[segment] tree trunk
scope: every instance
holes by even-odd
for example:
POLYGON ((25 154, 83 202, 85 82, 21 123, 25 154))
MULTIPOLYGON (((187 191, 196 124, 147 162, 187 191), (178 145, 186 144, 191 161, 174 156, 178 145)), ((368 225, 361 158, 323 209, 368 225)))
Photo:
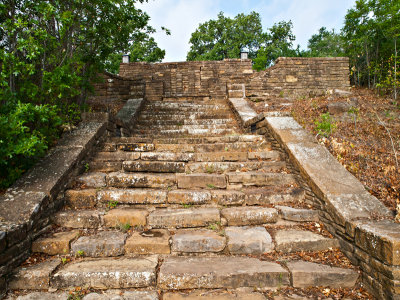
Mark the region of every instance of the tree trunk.
POLYGON ((366 56, 367 62, 368 78, 368 88, 371 88, 370 81, 370 69, 369 54, 367 46, 367 44, 365 44, 366 56))
POLYGON ((397 100, 397 39, 396 37, 394 42, 395 50, 395 58, 394 75, 394 99, 397 100))

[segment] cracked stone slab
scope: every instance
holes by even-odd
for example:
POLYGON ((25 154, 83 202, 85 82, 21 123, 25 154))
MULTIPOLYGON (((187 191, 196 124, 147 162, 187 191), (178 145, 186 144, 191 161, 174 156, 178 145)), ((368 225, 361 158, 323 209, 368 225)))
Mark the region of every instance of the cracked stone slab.
POLYGON ((82 252, 83 256, 94 257, 102 257, 119 256, 124 254, 124 250, 125 240, 127 235, 121 232, 115 231, 103 231, 91 236, 83 236, 71 244, 71 249, 72 253, 76 255, 82 252))
POLYGON ((51 286, 58 289, 68 288, 72 286, 83 286, 95 289, 106 289, 135 288, 155 286, 156 278, 156 269, 159 259, 155 256, 145 258, 97 259, 84 260, 66 265, 53 275, 51 282, 51 286))
POLYGON ((261 254, 272 251, 274 249, 274 245, 272 239, 270 235, 264 227, 249 227, 228 227, 224 230, 228 239, 228 249, 231 254, 261 254))
POLYGON ((214 208, 195 208, 191 209, 158 209, 148 215, 148 225, 153 228, 174 228, 197 227, 203 227, 207 226, 212 223, 220 222, 220 213, 218 209, 214 208))
POLYGON ((245 257, 231 257, 170 257, 166 258, 160 269, 158 280, 158 286, 162 289, 168 289, 175 290, 204 288, 208 289, 217 288, 262 287, 264 288, 269 287, 286 286, 290 284, 289 279, 289 273, 278 264, 245 257))
POLYGON ((200 229, 193 230, 189 229, 190 230, 179 230, 176 234, 172 236, 172 251, 178 252, 197 253, 214 252, 218 252, 222 251, 225 247, 226 243, 226 238, 223 236, 212 230, 200 229))
POLYGON ((275 223, 278 218, 278 212, 275 208, 255 207, 233 207, 229 208, 223 209, 222 208, 221 215, 227 219, 228 225, 238 226, 245 225, 254 225, 270 223, 275 223))
POLYGON ((334 288, 349 288, 354 287, 359 276, 357 272, 353 270, 335 267, 309 262, 301 261, 294 262, 288 262, 287 266, 289 270, 292 275, 294 287, 303 288, 318 286, 324 286, 334 288))
POLYGON ((332 239, 324 237, 323 236, 309 231, 295 230, 277 230, 275 237, 276 247, 276 251, 280 251, 286 253, 302 251, 321 251, 326 250, 330 248, 339 248, 339 244, 337 239, 332 239))
POLYGON ((48 261, 42 262, 32 266, 18 268, 15 273, 11 277, 8 287, 12 290, 26 289, 31 290, 45 290, 49 288, 50 277, 53 271, 60 265, 61 261, 60 259, 53 259, 48 261))
POLYGON ((300 209, 294 208, 287 206, 275 206, 275 208, 279 210, 282 217, 285 220, 300 222, 310 222, 312 221, 316 222, 319 220, 319 216, 318 211, 309 209, 300 209))
POLYGON ((176 178, 175 174, 165 174, 127 173, 117 172, 115 173, 111 173, 107 175, 107 185, 111 187, 124 188, 166 188, 174 186, 176 183, 176 178))

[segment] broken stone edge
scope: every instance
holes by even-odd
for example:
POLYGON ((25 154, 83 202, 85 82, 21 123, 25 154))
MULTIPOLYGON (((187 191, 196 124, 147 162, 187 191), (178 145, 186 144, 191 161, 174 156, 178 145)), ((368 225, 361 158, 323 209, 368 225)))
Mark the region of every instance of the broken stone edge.
MULTIPOLYGON (((234 106, 231 101, 231 106, 243 127, 259 134, 269 133, 275 138, 288 155, 289 159, 310 187, 314 195, 315 206, 319 211, 321 220, 332 234, 339 239, 341 249, 354 265, 358 265, 363 272, 362 276, 363 282, 372 292, 375 296, 381 299, 400 299, 400 224, 393 222, 393 213, 388 209, 375 197, 368 193, 364 186, 336 160, 324 146, 318 144, 317 140, 305 130, 291 117, 284 113, 276 112, 260 114, 251 120, 241 118, 242 113, 235 111, 246 105, 239 104, 237 98, 234 106)), ((249 106, 247 103, 246 114, 249 106)))
POLYGON ((83 167, 83 160, 88 154, 102 139, 106 134, 109 117, 108 113, 96 113, 94 114, 84 114, 81 122, 76 129, 63 135, 56 146, 49 150, 48 154, 12 185, 0 199, 0 296, 6 292, 6 276, 29 257, 32 241, 44 231, 50 224, 50 216, 61 208, 63 204, 63 197, 57 196, 65 189, 69 182, 83 167))

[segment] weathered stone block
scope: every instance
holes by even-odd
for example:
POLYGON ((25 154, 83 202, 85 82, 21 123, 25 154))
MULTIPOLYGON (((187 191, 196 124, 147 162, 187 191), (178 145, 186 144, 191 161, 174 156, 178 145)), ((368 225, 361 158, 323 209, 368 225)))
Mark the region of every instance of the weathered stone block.
POLYGON ((65 196, 66 204, 70 207, 76 209, 94 208, 96 205, 96 190, 94 189, 85 189, 83 190, 68 190, 65 192, 65 196))
POLYGON ((330 248, 338 248, 339 244, 336 239, 332 239, 326 238, 320 235, 313 233, 309 231, 293 230, 280 230, 276 232, 275 238, 276 246, 276 251, 281 251, 287 253, 291 252, 308 251, 319 251, 326 250, 330 248))
POLYGON ((153 228, 174 228, 197 227, 203 227, 207 226, 212 223, 220 222, 220 214, 218 209, 214 208, 197 208, 193 209, 160 209, 156 210, 149 215, 148 220, 148 225, 153 228))
POLYGON ((83 236, 71 244, 71 252, 76 255, 81 255, 89 257, 98 257, 119 256, 124 254, 124 248, 125 240, 127 235, 121 232, 113 231, 104 231, 96 234, 92 236, 83 236))
POLYGON ((306 209, 299 209, 286 206, 275 206, 275 208, 279 210, 281 215, 283 219, 291 221, 302 222, 310 222, 312 221, 317 222, 319 219, 318 215, 318 211, 314 210, 306 209))
POLYGON ((135 173, 122 173, 118 172, 116 173, 111 173, 107 175, 107 185, 111 187, 126 188, 167 188, 176 185, 176 179, 175 175, 169 174, 157 174, 135 173))
POLYGON ((168 257, 164 262, 161 267, 158 280, 158 286, 163 289, 168 289, 175 290, 205 288, 205 289, 222 288, 257 287, 261 287, 265 288, 270 287, 285 286, 290 284, 289 279, 289 273, 278 264, 245 257, 168 257))
POLYGON ((32 242, 32 252, 36 252, 43 253, 50 255, 64 254, 68 254, 70 250, 70 243, 79 235, 79 231, 76 230, 68 232, 63 232, 55 233, 49 237, 44 238, 40 238, 32 242))
POLYGON ((203 188, 226 188, 226 184, 227 186, 225 175, 203 174, 190 174, 186 175, 180 174, 176 175, 177 180, 178 188, 184 189, 203 188))
POLYGON ((62 211, 56 214, 52 219, 55 224, 61 227, 74 228, 98 228, 100 224, 100 217, 98 211, 88 210, 84 211, 62 211))
POLYGON ((160 229, 162 230, 154 230, 146 231, 141 233, 135 232, 126 240, 125 249, 125 255, 136 254, 144 255, 155 254, 170 254, 169 231, 160 229))
POLYGON ((52 273, 57 267, 61 262, 59 259, 55 259, 47 261, 28 267, 18 268, 15 273, 11 277, 8 288, 13 290, 18 289, 28 289, 41 290, 48 289, 49 285, 50 277, 52 273))
POLYGON ((52 287, 60 289, 68 288, 72 286, 83 286, 95 289, 117 289, 134 288, 154 286, 156 279, 156 269, 158 262, 157 257, 149 257, 144 259, 123 258, 119 259, 96 259, 79 261, 65 266, 53 275, 51 282, 52 287))
POLYGON ((167 195, 167 191, 160 190, 146 189, 117 189, 115 190, 102 190, 98 192, 97 197, 98 201, 105 203, 112 201, 116 201, 120 204, 157 204, 166 203, 167 195))
POLYGON ((287 266, 292 275, 294 287, 303 288, 319 286, 324 286, 334 288, 350 288, 354 287, 359 276, 357 272, 353 270, 327 266, 315 263, 309 262, 299 261, 287 263, 287 266))
POLYGON ((95 172, 94 173, 90 173, 82 175, 83 176, 78 177, 77 182, 79 184, 83 185, 87 188, 98 188, 105 187, 106 185, 106 173, 95 172))
POLYGON ((104 225, 107 227, 120 227, 128 224, 133 227, 136 226, 146 226, 146 219, 148 215, 148 211, 143 209, 127 208, 121 208, 119 209, 113 209, 107 212, 107 214, 103 216, 104 225))
POLYGON ((275 223, 278 218, 278 214, 277 210, 272 208, 256 207, 234 207, 230 208, 226 208, 221 211, 222 216, 227 219, 228 225, 232 226, 249 225, 253 225, 269 223, 275 223))
POLYGON ((247 186, 267 186, 272 185, 276 186, 283 185, 291 185, 296 184, 296 179, 292 174, 278 173, 268 173, 252 171, 250 172, 243 172, 227 173, 229 183, 239 183, 243 184, 247 186))
POLYGON ((264 294, 254 292, 228 291, 227 292, 223 291, 212 291, 206 290, 208 291, 196 291, 185 293, 182 292, 178 293, 172 293, 170 292, 163 295, 163 300, 189 300, 187 299, 194 300, 233 300, 231 299, 240 300, 265 300, 264 294))
POLYGON ((218 252, 222 251, 225 247, 226 240, 225 237, 213 231, 209 230, 201 229, 195 230, 179 230, 176 234, 172 236, 172 251, 179 252, 197 253, 214 252, 218 252))
POLYGON ((91 293, 87 295, 82 299, 84 300, 157 300, 159 299, 158 294, 156 291, 133 291, 117 292, 111 291, 104 293, 100 294, 96 293, 91 293))
POLYGON ((228 239, 228 249, 231 254, 261 254, 272 251, 274 249, 274 245, 271 237, 264 227, 228 227, 224 230, 228 239))
POLYGON ((211 193, 208 191, 204 191, 184 190, 173 190, 168 193, 168 203, 183 204, 193 204, 197 205, 201 204, 210 203, 211 201, 211 193))

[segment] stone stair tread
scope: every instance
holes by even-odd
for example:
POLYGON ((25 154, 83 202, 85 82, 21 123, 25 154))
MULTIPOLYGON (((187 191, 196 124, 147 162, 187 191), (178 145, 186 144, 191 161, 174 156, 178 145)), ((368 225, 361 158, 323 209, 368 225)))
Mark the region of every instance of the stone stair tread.
POLYGON ((214 290, 216 291, 210 290, 204 291, 179 292, 170 292, 163 294, 163 300, 212 300, 266 300, 265 296, 261 293, 256 292, 234 291, 230 290, 228 291, 214 290))
POLYGON ((251 206, 245 206, 243 207, 235 207, 225 208, 221 210, 221 215, 226 219, 229 226, 255 225, 261 224, 272 223, 277 222, 278 218, 278 211, 274 208, 251 206))
POLYGON ((124 254, 124 248, 125 242, 127 235, 121 232, 117 231, 103 231, 94 235, 86 236, 81 236, 75 241, 71 244, 71 251, 73 255, 83 256, 88 257, 109 257, 120 256, 124 254))
POLYGON ((90 293, 85 296, 84 296, 82 300, 157 300, 159 299, 157 291, 109 291, 111 292, 101 293, 93 293, 95 292, 90 293))
POLYGON ((278 230, 275 235, 276 250, 286 253, 304 251, 320 251, 327 250, 331 248, 339 248, 339 243, 337 239, 332 238, 328 238, 310 231, 298 230, 291 229, 287 230, 283 229, 284 230, 278 230))
POLYGON ((165 161, 125 161, 122 163, 122 167, 125 172, 142 172, 163 173, 185 173, 185 162, 165 161))
POLYGON ((220 252, 225 249, 226 242, 226 238, 220 233, 216 232, 212 230, 204 229, 181 229, 176 232, 172 237, 172 245, 171 250, 175 252, 192 253, 220 252))
POLYGON ((293 174, 279 173, 272 173, 264 172, 250 171, 248 172, 230 172, 226 174, 227 177, 230 184, 242 184, 248 186, 258 186, 279 185, 296 185, 296 179, 293 174))
POLYGON ((304 288, 318 286, 325 286, 333 288, 350 288, 354 287, 359 276, 358 272, 351 269, 348 269, 324 265, 311 262, 301 261, 291 261, 286 264, 291 274, 292 274, 293 286, 299 288, 304 288))
POLYGON ((135 188, 133 189, 105 189, 98 191, 97 196, 98 201, 105 203, 109 202, 116 201, 120 204, 161 204, 167 202, 167 190, 151 189, 145 189, 135 188))
POLYGON ((114 172, 107 175, 107 187, 130 188, 134 187, 143 188, 167 188, 176 185, 176 178, 175 174, 157 173, 130 173, 118 172, 114 172))
POLYGON ((290 284, 289 273, 277 263, 262 261, 254 258, 242 257, 232 257, 221 256, 217 257, 168 257, 161 266, 158 279, 158 287, 163 289, 176 290, 204 288, 208 289, 217 288, 262 287, 267 287, 286 286, 290 284))
POLYGON ((156 282, 156 269, 158 262, 157 256, 142 258, 123 258, 113 259, 109 258, 95 259, 86 259, 68 264, 59 269, 52 277, 51 286, 58 289, 63 289, 78 286, 84 286, 88 288, 99 289, 111 289, 148 287, 155 286, 156 282))

